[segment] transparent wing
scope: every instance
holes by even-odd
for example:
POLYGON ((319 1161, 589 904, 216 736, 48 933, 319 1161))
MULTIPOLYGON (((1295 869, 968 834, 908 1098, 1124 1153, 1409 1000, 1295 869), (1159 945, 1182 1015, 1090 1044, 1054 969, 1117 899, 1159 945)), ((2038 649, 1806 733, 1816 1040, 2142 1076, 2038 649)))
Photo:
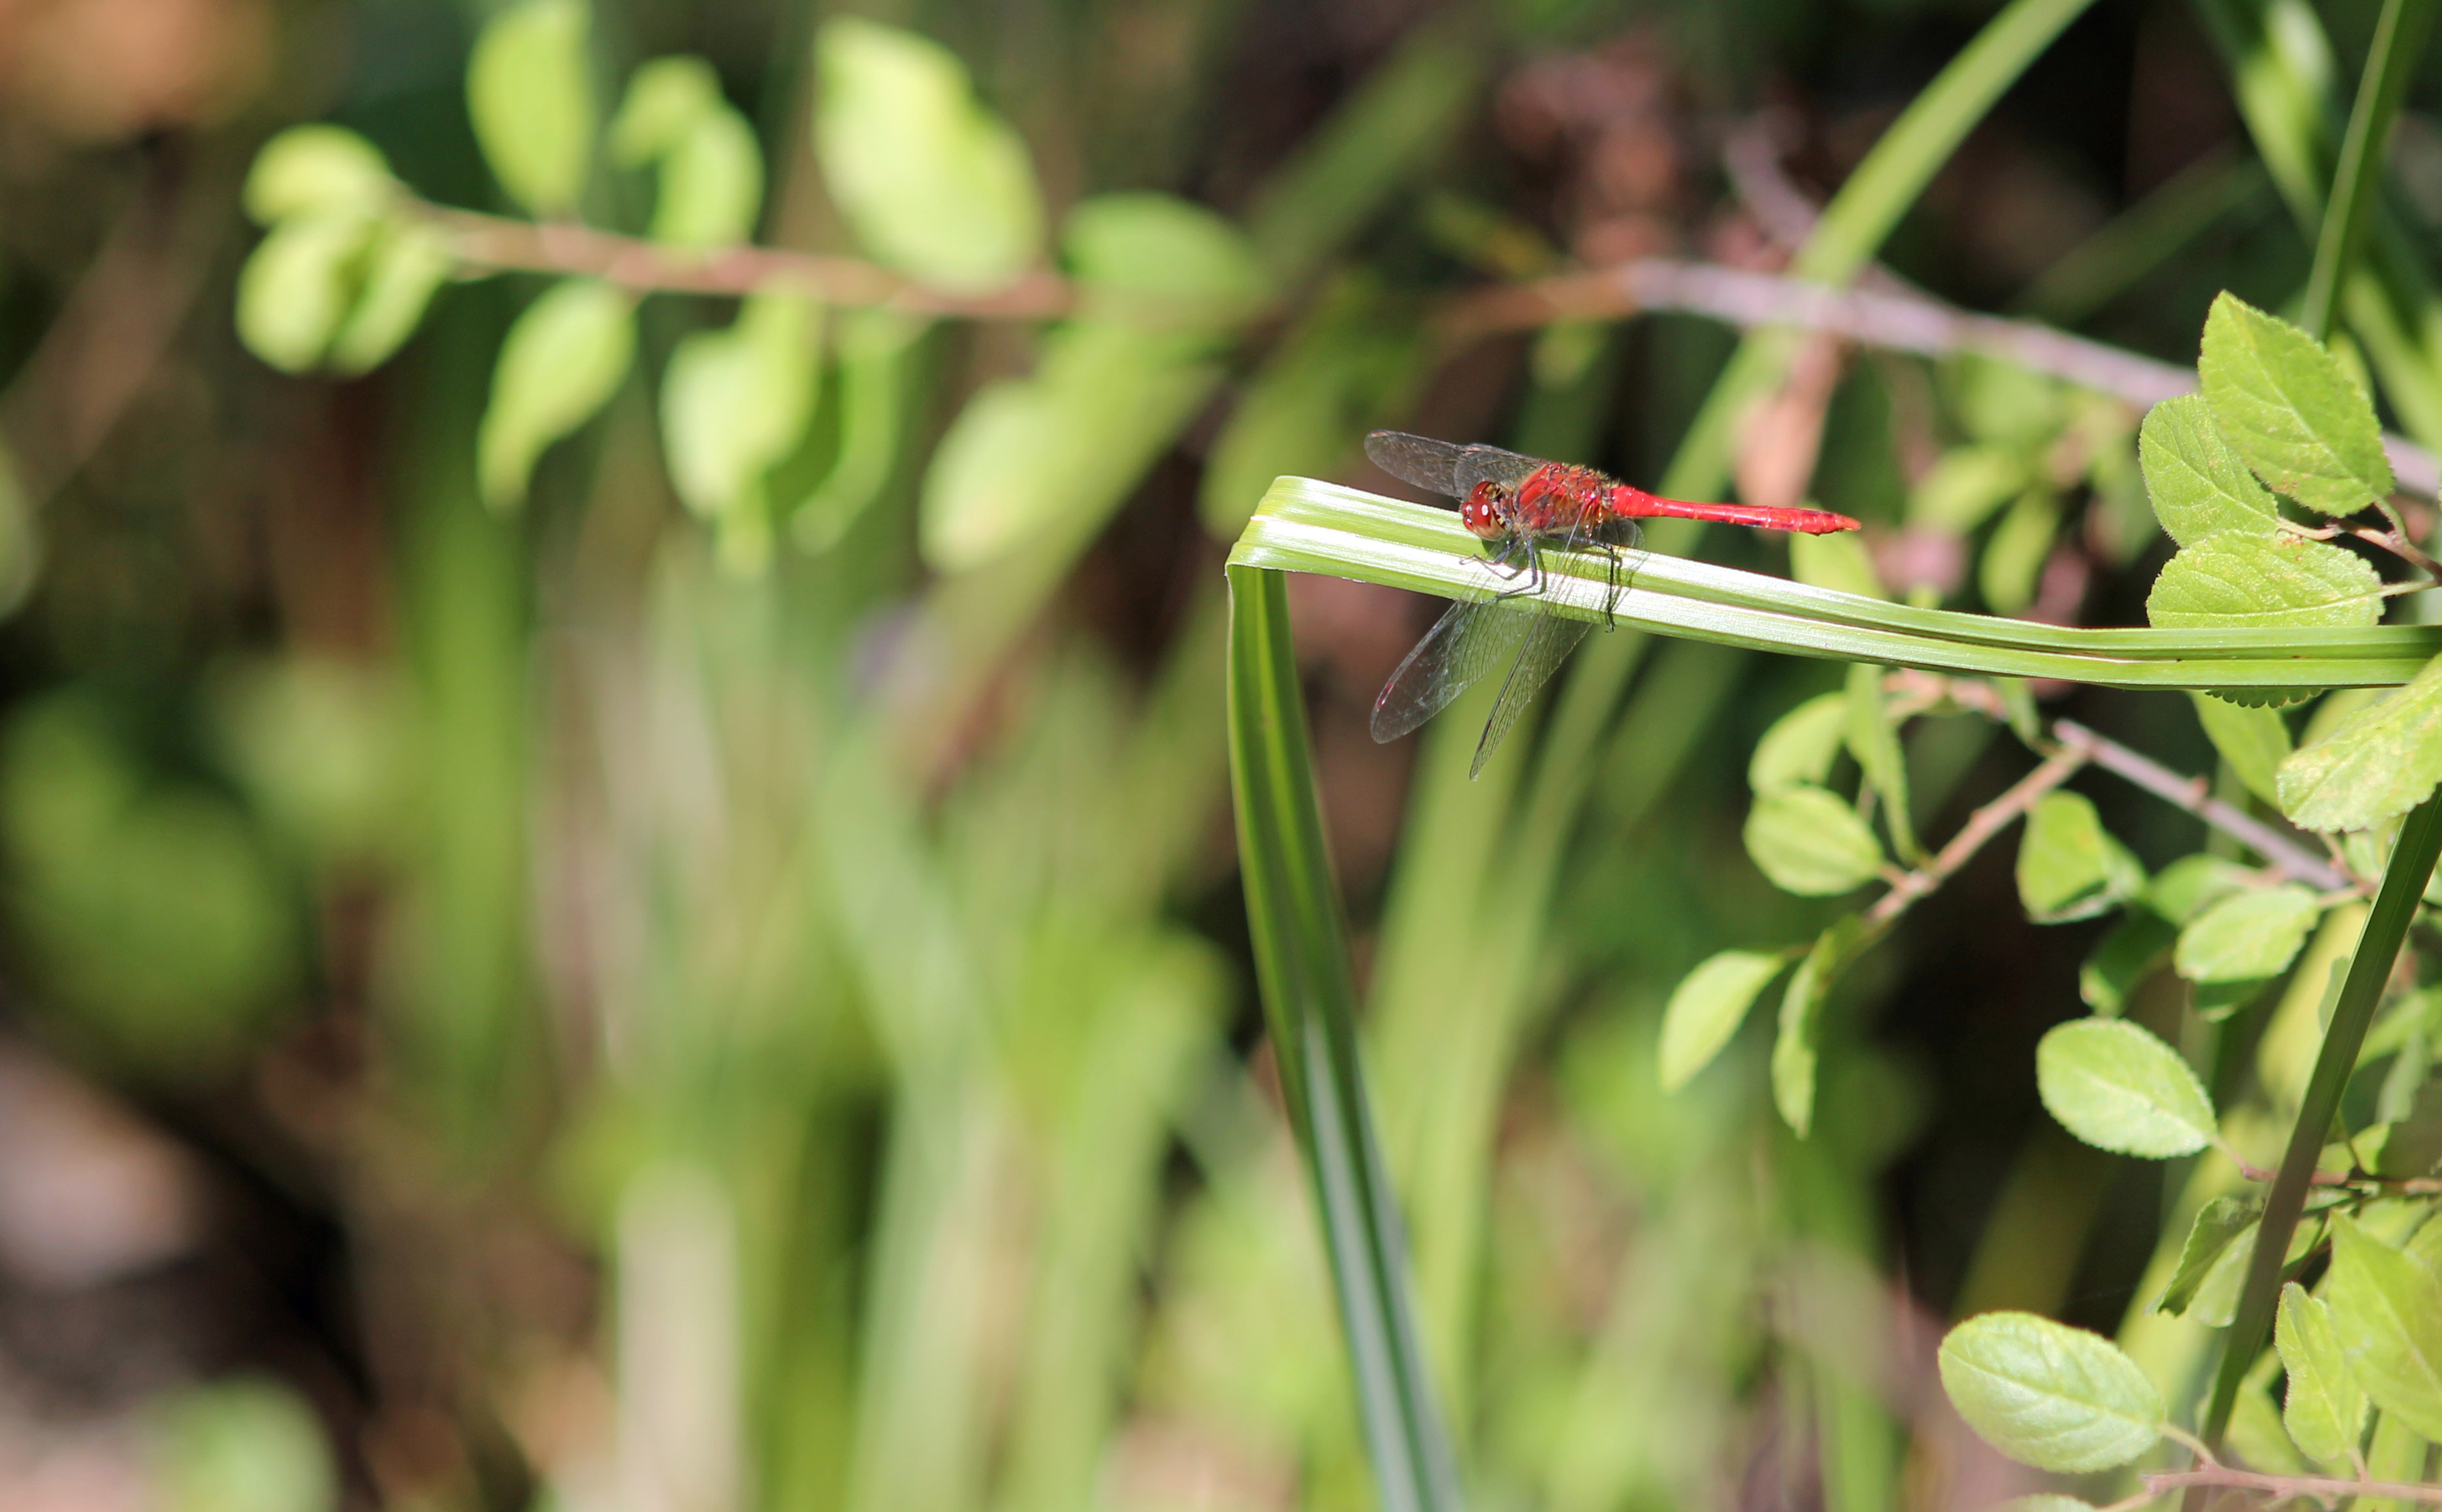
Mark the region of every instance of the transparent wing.
POLYGON ((1514 491, 1533 472, 1547 465, 1544 460, 1509 451, 1492 446, 1477 444, 1463 447, 1455 465, 1453 497, 1465 498, 1479 482, 1490 482, 1514 491))
POLYGON ((1542 685, 1588 632, 1590 622, 1548 613, 1528 615, 1533 624, 1500 692, 1470 765, 1470 778, 1478 774, 1542 685))
POLYGON ((1455 484, 1457 464, 1466 448, 1437 439, 1391 430, 1376 430, 1366 436, 1365 450, 1372 461, 1384 471, 1414 486, 1453 498, 1462 498, 1467 490, 1455 484))
POLYGON ((1510 654, 1542 614, 1496 600, 1455 602, 1400 664, 1378 695, 1372 714, 1371 732, 1377 743, 1394 740, 1417 728, 1510 654))

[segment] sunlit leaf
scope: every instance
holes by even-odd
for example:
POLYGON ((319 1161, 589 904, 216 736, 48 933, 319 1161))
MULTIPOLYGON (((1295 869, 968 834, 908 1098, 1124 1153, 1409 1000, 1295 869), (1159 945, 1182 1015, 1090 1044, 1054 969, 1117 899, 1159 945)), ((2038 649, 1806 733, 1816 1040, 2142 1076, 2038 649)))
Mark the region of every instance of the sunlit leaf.
POLYGON ((2040 797, 2028 815, 2015 866, 2019 896, 2032 920, 2051 923, 2094 917, 2124 902, 2145 886, 2144 873, 2135 858, 2105 830, 2091 801, 2076 793, 2055 791, 2040 797))
POLYGON ((2187 546, 2214 534, 2235 534, 2269 537, 2277 532, 2278 503, 2224 439, 2202 394, 2189 394, 2160 402, 2148 412, 2140 433, 2140 452, 2145 483, 2155 515, 2175 541, 2187 546))
POLYGON ((2267 802, 2277 802, 2275 785, 2277 769, 2292 751, 2287 724, 2275 708, 2243 706, 2210 695, 2191 694, 2192 701, 2208 738, 2251 792, 2267 802))
POLYGON ((1678 1090, 1712 1061, 1736 1034, 1758 995, 1788 963, 1783 954, 1732 950, 1720 952, 1701 964, 1681 982, 1669 999, 1663 1022, 1659 1065, 1661 1085, 1666 1092, 1678 1090))
POLYGON ((2365 1231, 2357 1221, 2344 1215, 2333 1218, 2333 1259, 2325 1288, 2334 1333, 2356 1377, 2375 1405, 2429 1440, 2442 1439, 2442 1275, 2365 1231))
POLYGON ((705 60, 689 55, 654 59, 636 67, 606 136, 606 150, 612 163, 628 168, 647 167, 678 146, 698 121, 722 105, 723 98, 717 74, 705 60))
POLYGON ((1850 699, 1844 691, 1820 695, 1797 705, 1774 722, 1758 743, 1747 769, 1751 788, 1758 792, 1792 785, 1822 786, 1842 749, 1850 699))
POLYGON ((2173 861, 2148 883, 2143 896, 2147 906, 2176 925, 2190 921, 2211 902, 2251 884, 2256 874, 2229 859, 2199 852, 2173 861))
POLYGON ((388 358, 414 333, 433 297, 456 266, 446 245, 435 231, 421 223, 404 222, 383 227, 360 265, 360 288, 330 345, 328 360, 339 373, 365 373, 388 358))
POLYGON ((2300 884, 2284 884, 2272 887, 2245 889, 2230 894, 2205 908, 2181 929, 2173 961, 2180 975, 2197 983, 2244 982, 2272 976, 2287 967, 2312 931, 2324 906, 2314 892, 2300 884))
POLYGON ((1877 575, 1871 556, 1856 532, 1842 532, 1816 536, 1794 535, 1789 541, 1791 574, 1797 582, 1870 598, 1889 598, 1889 592, 1877 575))
POLYGON ((835 338, 839 446, 829 471, 807 490, 790 513, 792 531, 802 547, 816 552, 831 549, 882 493, 899 460, 909 396, 909 356, 926 327, 894 310, 867 309, 844 314, 835 338))
POLYGON ((1789 1126, 1802 1138, 1810 1133, 1823 1026, 1831 991, 1866 937, 1861 915, 1844 915, 1823 931, 1791 980, 1782 999, 1770 1071, 1776 1107, 1789 1126))
POLYGON ((2034 600, 2044 566, 2059 533, 2060 510, 2056 496, 2046 486, 2022 492, 1988 538, 1978 563, 1978 589, 1990 610, 2000 614, 2017 614, 2034 600))
POLYGON ((504 189, 521 205, 540 216, 559 216, 573 210, 587 175, 598 119, 587 46, 591 17, 582 0, 522 0, 487 22, 469 59, 466 87, 467 108, 484 158, 504 189))
POLYGON ((2006 1455, 2040 1468, 2074 1474, 2105 1469, 2132 1461, 2157 1442, 2164 1412, 2159 1394, 2137 1364, 2104 1338, 2027 1313, 1998 1312, 1975 1317, 1950 1330, 1939 1351, 1940 1373, 1953 1404, 1977 1433, 2006 1455))
POLYGON ((1833 896, 1850 891, 1876 876, 1886 861, 1879 839, 1850 805, 1826 789, 1804 785, 1787 785, 1760 792, 1755 798, 1742 833, 1747 851, 1766 876, 1783 890, 1805 896, 1833 896))
POLYGON ((2198 366, 2201 388, 2225 440, 2269 487, 2326 515, 2348 515, 2390 494, 2394 483, 2371 401, 2332 355, 2305 332, 2224 292, 2215 299, 2205 325, 2198 366))
POLYGON ((2032 480, 2026 458, 2015 448, 1977 446, 1948 450, 1914 485, 1907 500, 1906 518, 1908 525, 1965 535, 1983 522, 1994 511, 2024 492, 2032 480))
POLYGON ((2275 779, 2283 811, 2300 828, 2324 831, 2367 829, 2410 810, 2442 781, 2442 658, 2437 658, 2403 687, 2342 720, 2328 735, 2305 746, 2282 763, 2275 779))
POLYGON ((826 186, 859 240, 877 259, 911 276, 954 288, 981 289, 1003 285, 1036 261, 1042 240, 1043 209, 1031 163, 1017 133, 975 100, 966 68, 954 54, 925 37, 860 19, 837 18, 824 24, 817 48, 821 95, 813 127, 826 186))
POLYGON ((392 205, 400 189, 383 155, 368 140, 355 132, 325 123, 291 127, 270 139, 258 151, 246 181, 243 199, 247 215, 265 227, 296 215, 377 214, 392 205))
POLYGON ((634 355, 634 314, 631 297, 605 283, 568 279, 549 289, 519 316, 505 338, 495 368, 490 396, 479 437, 479 476, 484 499, 497 509, 521 501, 535 463, 548 445, 586 423, 610 398, 627 375, 634 355))
POLYGON ((1900 853, 1913 861, 1920 854, 1911 821, 1907 767, 1884 692, 1882 667, 1864 662, 1850 664, 1848 673, 1844 742, 1862 769, 1870 787, 1880 796, 1885 825, 1900 853))
POLYGON ((2220 535, 2181 549, 2162 569, 2146 600, 2149 622, 2159 628, 2206 628, 2295 626, 2363 627, 2377 624, 2384 605, 2379 576, 2366 560, 2345 550, 2321 541, 2220 535))
POLYGON ((2152 1159, 2189 1155, 2210 1144, 2218 1127, 2212 1103, 2195 1073, 2178 1051, 2141 1027, 2126 1020, 2088 1018, 2056 1026, 2038 1043, 2036 1063, 2038 1090, 2046 1108, 2071 1135, 2098 1148, 2152 1159))
POLYGON ((327 350, 355 301, 365 251, 380 233, 379 223, 354 213, 292 217, 281 222, 252 252, 239 277, 235 316, 236 330, 250 351, 274 367, 293 373, 312 368, 327 350))
POLYGON ((1063 223, 1061 240, 1065 258, 1084 297, 1089 315, 1146 320, 1158 325, 1227 326, 1252 312, 1267 295, 1267 279, 1244 233, 1212 210, 1171 195, 1140 192, 1106 194, 1084 201, 1070 210, 1063 223))
POLYGON ((2359 1445, 2366 1408, 2366 1396, 2348 1363, 2335 1329, 2330 1308, 2293 1281, 2283 1285, 2276 1321, 2275 1340, 2287 1377, 2284 1422, 2292 1440, 2309 1458, 2327 1463, 2345 1463, 2359 1445))
POLYGON ((767 290, 742 301, 737 320, 728 329, 693 333, 674 349, 664 377, 662 406, 664 443, 673 483, 683 501, 700 515, 719 519, 745 509, 761 513, 766 503, 761 483, 771 468, 795 446, 812 413, 818 373, 821 307, 803 294, 767 290))
POLYGON ((2210 1274, 2243 1236, 2251 1235, 2264 1207, 2260 1193, 2244 1195, 2218 1195, 2204 1204, 2192 1223, 2172 1279, 2153 1306, 2153 1311, 2176 1316, 2186 1312, 2210 1274))

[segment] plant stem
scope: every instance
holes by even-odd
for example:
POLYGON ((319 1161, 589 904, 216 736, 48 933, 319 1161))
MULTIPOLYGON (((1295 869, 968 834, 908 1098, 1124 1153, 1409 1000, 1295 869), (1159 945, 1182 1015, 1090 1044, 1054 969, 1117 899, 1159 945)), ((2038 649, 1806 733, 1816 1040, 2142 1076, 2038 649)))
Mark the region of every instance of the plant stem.
POLYGON ((2350 887, 2350 879, 2256 819, 2212 796, 2203 779, 2186 779, 2139 753, 2101 736, 2071 720, 2056 720, 2051 733, 2066 745, 2084 751, 2096 764, 2180 808, 2253 848, 2279 871, 2328 892, 2350 887))
POLYGON ((2285 1256, 2315 1172, 2324 1139, 2427 882, 2442 850, 2442 791, 2435 792, 2410 812, 2400 830, 2331 1017, 2282 1163, 2269 1190, 2234 1320, 2225 1337, 2225 1350, 2201 1434, 2210 1445, 2220 1446, 2244 1376, 2268 1335, 2277 1303, 2285 1256))
POLYGON ((2331 193, 2325 205, 2305 299, 2303 324, 2319 340, 2329 336, 2338 294, 2357 251, 2379 187, 2385 147, 2407 83, 2423 48, 2433 14, 2433 0, 2384 0, 2336 167, 2331 193))
POLYGON ((2335 1498, 2382 1498, 2430 1504, 2442 1504, 2442 1485, 2329 1478, 2275 1476, 2218 1466, 2186 1470, 2144 1474, 2145 1496, 2132 1501, 2139 1506, 2171 1490, 2229 1489, 2268 1493, 2276 1502, 2311 1497, 2328 1501, 2335 1498))
POLYGON ((1866 913, 1867 923, 1877 931, 1890 923, 1917 901, 1934 891, 2011 822, 2027 812, 2042 795, 2055 789, 2088 761, 2083 751, 2065 749, 2053 755, 2002 794, 1977 810, 1953 838, 1927 863, 1903 875, 1866 913))

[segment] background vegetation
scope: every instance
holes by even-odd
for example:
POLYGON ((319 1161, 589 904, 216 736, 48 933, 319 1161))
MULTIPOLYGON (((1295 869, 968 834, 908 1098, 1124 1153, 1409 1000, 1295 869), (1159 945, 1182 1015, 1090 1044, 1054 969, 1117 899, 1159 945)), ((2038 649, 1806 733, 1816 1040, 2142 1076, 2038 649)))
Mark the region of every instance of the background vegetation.
MULTIPOLYGON (((2191 853, 2248 854, 2184 784, 2271 819, 2277 759, 2366 704, 2351 692, 2282 716, 2050 677, 1950 685, 1628 631, 1592 639, 1544 728, 1470 784, 1465 710, 1393 748, 1364 738, 1366 705, 1432 607, 1390 588, 1305 574, 1284 585, 1330 855, 1351 923, 1375 1127, 1412 1256, 1413 1324, 1449 1463, 1376 1464, 1287 1102, 1313 1085, 1267 1038, 1229 809, 1223 559, 1278 473, 1382 485, 1355 445, 1376 423, 1600 464, 1637 482, 1858 515, 1868 549, 1788 557, 1777 540, 1657 536, 1662 548, 1889 598, 2064 625, 2137 626, 2166 558, 2135 447, 2145 407, 2182 389, 2215 293, 2343 329, 2337 358, 2413 441, 2442 441, 2431 269, 2442 207, 2436 90, 2369 4, 1742 5, 1157 3, 829 10, 790 5, 43 0, 0 10, 1 636, 0 1498, 15 1507, 1335 1507, 1464 1485, 1479 1506, 1980 1506, 2044 1484, 1972 1436, 1934 1383, 1946 1321, 2012 1307, 2116 1335, 2191 1425, 2213 1375, 2211 1320, 2154 1312, 2193 1216, 2238 1168, 2122 1157, 2069 1138, 2038 1103, 2036 1042, 2091 1008, 2141 1023, 2200 1066, 2229 1149, 2272 1164, 2314 1061, 2316 1012, 2383 857, 2271 836, 2321 871, 2285 956, 2253 974, 2100 941, 2204 906, 2138 885, 2191 853), (1671 1060, 1663 1008, 1698 962, 1815 939, 1857 886, 1926 876, 1809 1019, 1803 1102, 1769 1019, 1671 1060), (2175 780, 2151 796, 2093 756, 2049 823, 2100 862, 2047 906, 2005 844, 1934 874, 1924 857, 2043 764, 2010 734, 2042 721, 2141 756, 2175 780), (2405 93, 2360 254, 2309 277, 2369 47, 2405 93), (2073 328, 2108 352, 1973 324, 1911 343, 1880 305, 1827 335, 1791 274, 2073 328), (1873 855, 1756 839, 1793 786, 1831 792, 1873 855)), ((2356 1124, 2417 1115, 2433 1037, 2420 998, 2383 1018, 2356 1124)), ((2396 1426, 2378 1469, 2433 1480, 2426 1441, 2396 1426)))

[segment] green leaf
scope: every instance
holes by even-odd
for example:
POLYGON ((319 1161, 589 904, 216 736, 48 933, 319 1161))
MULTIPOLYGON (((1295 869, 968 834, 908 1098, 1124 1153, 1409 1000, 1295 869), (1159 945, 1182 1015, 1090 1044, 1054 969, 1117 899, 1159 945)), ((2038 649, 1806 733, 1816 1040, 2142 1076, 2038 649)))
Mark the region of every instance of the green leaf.
POLYGON ((1788 962, 1784 954, 1732 950, 1718 953, 1694 969, 1673 992, 1666 1011, 1662 1030, 1659 1062, 1660 1083, 1665 1093, 1677 1090, 1707 1066, 1733 1038, 1759 994, 1788 962))
POLYGON ((2345 1464, 2359 1445, 2366 1409, 2366 1396, 2348 1364, 2334 1325, 2330 1308, 2292 1281, 2282 1288, 2275 1332, 2276 1344, 2287 1380, 2283 1420, 2291 1438, 2309 1458, 2330 1464, 2345 1464))
POLYGON ((2264 1206, 2259 1193, 2247 1195, 2219 1195, 2208 1200, 2198 1211, 2184 1241, 2174 1275, 2151 1310, 2175 1316, 2185 1313, 2211 1273, 2242 1236, 2253 1233, 2264 1206))
POLYGON ((478 142, 495 176, 513 198, 538 216, 557 217, 573 211, 588 172, 597 122, 592 74, 587 54, 590 15, 581 0, 525 0, 495 15, 479 37, 468 64, 467 105, 478 142))
POLYGON ((2442 1277, 2394 1247, 2366 1232, 2356 1220, 2342 1214, 2333 1218, 2333 1259, 2325 1288, 2334 1333, 2356 1377, 2375 1405, 2429 1440, 2442 1440, 2442 1277))
POLYGON ((2022 492, 1987 541, 1978 564, 1978 588, 1988 607, 1996 613, 2014 616, 2033 601, 2044 566, 2059 532, 2060 511, 2056 497, 2049 487, 2038 487, 2022 492))
POLYGON ((1861 915, 1845 915, 1822 932, 1784 993, 1771 1065, 1771 1078, 1777 1111, 1801 1139, 1810 1132, 1825 1012, 1832 985, 1867 939, 1861 915))
POLYGON ((1789 541, 1791 575, 1801 584, 1884 600, 1891 597, 1876 572, 1869 554, 1857 533, 1844 532, 1818 536, 1793 535, 1789 541))
POLYGON ((1909 526, 1966 535, 1974 530, 1997 508, 2025 492, 2033 478, 2025 457, 2017 448, 1976 446, 1954 448, 1946 453, 1912 486, 1904 514, 1909 526))
POLYGON ((1068 212, 1062 228, 1063 250, 1090 317, 1144 319, 1156 325, 1226 327, 1252 313, 1268 296, 1267 281, 1244 233, 1212 210, 1171 195, 1137 192, 1106 194, 1084 201, 1068 212))
POLYGON ((1970 1319, 1949 1331, 1939 1351, 1939 1369, 1947 1394, 1967 1423, 1996 1449, 2027 1465, 2065 1473, 2087 1473, 2127 1464, 2156 1444, 2164 1413, 2160 1394, 2137 1364, 2106 1339, 2028 1313, 1995 1312, 1970 1319))
POLYGON ((915 345, 926 327, 895 310, 866 309, 844 314, 835 338, 839 446, 829 470, 789 512, 792 531, 801 547, 813 552, 829 551, 884 490, 898 463, 909 397, 908 373, 915 345))
POLYGON ((361 266, 361 286, 330 345, 329 361, 339 373, 365 373, 388 358, 412 335, 434 295, 456 267, 446 244, 433 228, 411 221, 385 227, 374 240, 361 266))
POLYGON ((1807 785, 1789 785, 1758 793, 1744 826, 1743 838, 1749 854, 1776 886, 1802 896, 1834 896, 1848 892, 1877 876, 1885 862, 1883 849, 1872 830, 1850 805, 1827 790, 1807 785))
POLYGON ((2216 297, 2206 321, 2198 366, 2202 391, 2224 437, 2251 469, 2275 490, 2316 511, 2334 516, 2351 514, 2389 495, 2394 483, 2372 404, 2332 354, 2302 330, 2224 293, 2216 297))
POLYGON ((635 350, 633 300, 624 292, 598 282, 571 279, 556 284, 522 312, 506 336, 494 371, 490 397, 478 439, 478 470, 483 497, 496 509, 521 502, 537 458, 551 443, 580 427, 607 403, 629 373, 635 350))
POLYGON ((2170 863, 2147 885, 2142 898, 2149 907, 2175 924, 2186 924, 2213 902, 2251 885, 2256 874, 2233 861, 2199 852, 2170 863))
POLYGON ((2207 737, 2250 791, 2269 803, 2277 803, 2275 785, 2277 769, 2292 751, 2288 727, 2277 710, 2267 707, 2248 707, 2204 694, 2191 694, 2191 699, 2207 737))
POLYGON ((2129 993, 2166 958, 2177 938, 2177 927, 2148 907, 2133 904, 2119 922, 2098 944, 2079 968, 2080 998, 2099 1016, 2117 1016, 2123 1011, 2129 993))
POLYGON ((2228 534, 2269 537, 2277 533, 2278 503, 2224 439, 2202 394, 2189 394, 2160 402, 2148 413, 2140 431, 2140 453, 2146 487, 2155 514, 2173 539, 2183 547, 2214 535, 2228 534))
POLYGON ((1886 826, 1897 851, 1913 862, 1921 854, 1911 822, 1907 768, 1884 694, 1882 666, 1855 662, 1848 671, 1845 742, 1880 799, 1886 826))
POLYGON ((1025 145, 1011 127, 975 100, 966 68, 950 51, 917 34, 850 17, 826 22, 816 46, 821 93, 814 122, 815 143, 828 190, 860 242, 880 261, 904 273, 953 289, 980 290, 1004 285, 1035 262, 1042 240, 1042 199, 1025 145))
MULTIPOLYGON (((731 550, 754 551, 756 520, 768 527, 764 481, 771 468, 795 447, 812 413, 818 374, 821 306, 806 295, 768 290, 743 301, 736 323, 724 330, 694 333, 677 344, 665 373, 661 401, 664 442, 672 481, 683 501, 699 515, 723 520, 746 514, 747 536, 722 537, 731 550)), ((750 557, 733 561, 735 567, 755 571, 762 565, 750 557)))
POLYGON ((2181 929, 2173 959, 2179 975, 2198 984, 2246 982, 2272 976, 2287 967, 2321 916, 2323 905, 2314 891, 2299 884, 2284 884, 2272 887, 2246 889, 2231 894, 2209 905, 2181 929))
POLYGON ((1776 720, 1759 740, 1750 760, 1747 776, 1752 789, 1759 793, 1787 785, 1822 786, 1843 746, 1850 699, 1844 691, 1820 695, 1802 702, 1776 720))
POLYGON ((2437 657, 2405 686, 2342 720, 2322 739, 2306 745, 2283 762, 2275 778, 2282 811, 2302 829, 2324 831, 2370 829, 2415 806, 2442 780, 2442 657, 2437 657))
POLYGON ((2196 1076, 2178 1051, 2138 1025, 2124 1020, 2089 1018, 2058 1025, 2042 1038, 2037 1048, 2038 1093, 2047 1109, 2071 1135, 2097 1148, 2147 1158, 2166 1158, 2194 1153, 2211 1143, 2218 1127, 2212 1103, 2196 1076))
POLYGON ((246 214, 264 227, 296 216, 337 214, 378 215, 394 202, 400 188, 382 154, 365 137, 338 126, 313 124, 289 128, 269 140, 258 153, 248 173, 243 194, 246 214))
POLYGON ((2268 538, 2221 534, 2179 550, 2160 573, 2146 601, 2149 624, 2165 628, 2213 628, 2290 626, 2362 627, 2377 624, 2384 608, 2380 578, 2366 560, 2331 544, 2290 537, 2268 538))
POLYGON ((750 238, 764 193, 762 155, 752 125, 721 97, 716 74, 701 58, 674 57, 650 62, 637 70, 609 134, 611 160, 623 167, 659 166, 651 237, 665 244, 699 248, 734 246, 750 238))
POLYGON ((2072 792, 2054 791, 2041 797, 2029 813, 2016 862, 2018 893, 2031 920, 2040 923, 2061 922, 2098 916, 2138 893, 2145 884, 2143 870, 2131 854, 2105 831, 2090 800, 2072 792))
POLYGON ((281 221, 251 254, 238 279, 235 327, 247 348, 268 364, 288 373, 305 372, 319 361, 344 322, 355 296, 365 251, 381 230, 377 222, 355 213, 294 217, 281 221))
POLYGON ((724 100, 716 72, 704 59, 690 56, 672 56, 650 61, 636 68, 607 135, 606 149, 613 164, 626 168, 648 167, 675 149, 702 118, 722 107, 724 100))

